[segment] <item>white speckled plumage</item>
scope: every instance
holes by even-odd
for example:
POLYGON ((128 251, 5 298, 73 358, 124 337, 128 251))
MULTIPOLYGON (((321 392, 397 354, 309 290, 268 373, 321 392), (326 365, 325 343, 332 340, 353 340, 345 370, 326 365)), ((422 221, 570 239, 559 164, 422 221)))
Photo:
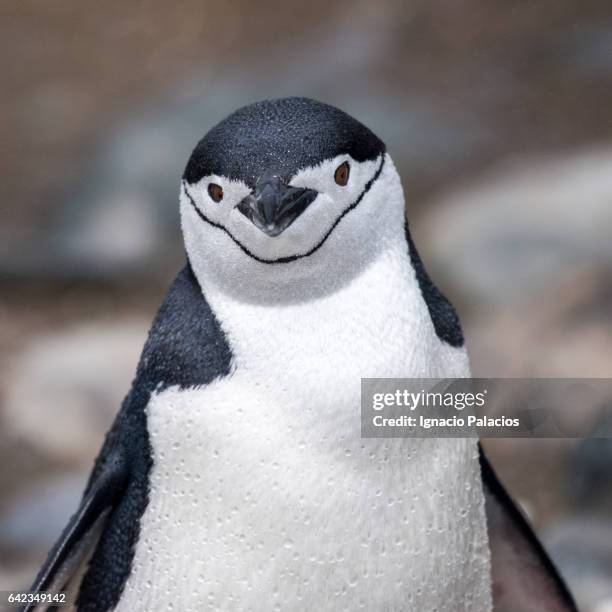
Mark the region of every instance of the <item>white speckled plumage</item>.
MULTIPOLYGON (((201 388, 182 390, 172 387, 153 395, 146 410, 153 454, 149 502, 143 517, 132 570, 116 610, 321 610, 413 610, 421 612, 491 611, 490 562, 476 439, 360 439, 360 377, 453 377, 470 375, 465 348, 453 348, 437 337, 412 266, 404 236, 402 185, 388 155, 381 175, 359 206, 345 216, 318 252, 288 264, 270 266, 246 257, 226 233, 200 221, 182 193, 182 220, 189 257, 204 294, 227 337, 233 355, 232 374, 201 388)), ((317 211, 317 201, 304 214, 304 223, 289 227, 285 247, 257 235, 250 246, 259 256, 276 255, 265 249, 305 248, 326 230, 307 220, 317 211)), ((356 190, 372 177, 376 164, 367 162, 352 174, 356 190)), ((229 206, 223 224, 242 223, 229 206)), ((311 185, 318 169, 303 173, 311 185)), ((343 208, 342 200, 335 198, 336 214, 343 208)))

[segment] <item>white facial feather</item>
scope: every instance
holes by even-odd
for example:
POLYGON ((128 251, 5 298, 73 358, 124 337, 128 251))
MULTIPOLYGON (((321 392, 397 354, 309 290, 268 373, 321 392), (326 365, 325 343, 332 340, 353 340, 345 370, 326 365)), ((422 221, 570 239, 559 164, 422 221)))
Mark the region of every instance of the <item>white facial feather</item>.
POLYGON ((381 158, 358 163, 349 155, 342 155, 315 166, 302 169, 290 180, 289 185, 317 190, 318 195, 305 212, 281 235, 272 239, 259 231, 236 208, 240 201, 252 191, 243 181, 233 180, 217 175, 207 175, 194 184, 183 184, 181 191, 186 190, 200 211, 211 221, 222 226, 244 246, 253 253, 263 258, 270 259, 298 254, 317 244, 330 229, 335 221, 357 200, 367 184, 373 177, 380 166, 381 158), (334 181, 335 168, 347 161, 350 167, 349 179, 347 185, 341 186, 334 181), (223 199, 219 202, 215 202, 208 193, 209 184, 217 184, 223 188, 223 199))
POLYGON ((366 185, 374 176, 380 165, 381 159, 358 162, 349 155, 341 155, 317 165, 300 170, 290 181, 290 186, 315 189, 327 203, 333 207, 335 212, 340 214, 356 201, 366 185), (338 185, 334 178, 335 170, 344 162, 349 163, 349 176, 348 183, 344 186, 338 185))
MULTIPOLYGON (((344 189, 337 185, 332 188, 334 169, 349 156, 343 156, 297 174, 291 182, 298 186, 313 185, 321 194, 279 237, 270 237, 259 230, 235 208, 228 213, 222 229, 204 222, 194 209, 185 190, 181 188, 181 218, 186 247, 192 267, 206 277, 207 282, 224 288, 226 292, 241 296, 244 300, 277 302, 301 300, 334 291, 366 266, 386 244, 397 239, 403 240, 404 213, 401 183, 390 157, 386 155, 377 160, 359 163, 353 161, 348 185, 344 189), (246 254, 235 240, 255 256, 271 261, 283 257, 299 256, 312 251, 328 233, 327 238, 319 248, 309 255, 287 263, 263 263, 246 254), (357 206, 345 213, 356 200, 382 165, 382 171, 357 206)), ((198 192, 206 191, 204 178, 198 192)))
POLYGON ((229 218, 236 205, 246 196, 251 192, 250 188, 241 181, 228 179, 224 177, 216 175, 210 175, 202 178, 198 183, 186 186, 197 207, 213 222, 227 227, 229 218), (223 199, 219 202, 215 202, 210 196, 208 192, 208 188, 210 184, 216 184, 222 187, 223 191, 223 199))

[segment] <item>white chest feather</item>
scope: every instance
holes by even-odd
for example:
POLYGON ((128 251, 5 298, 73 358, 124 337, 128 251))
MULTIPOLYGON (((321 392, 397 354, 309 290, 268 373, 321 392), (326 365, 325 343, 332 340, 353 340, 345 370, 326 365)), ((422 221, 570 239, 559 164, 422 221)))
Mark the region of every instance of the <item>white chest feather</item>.
POLYGON ((149 504, 144 514, 132 572, 116 610, 330 610, 490 611, 491 607, 488 546, 475 440, 360 439, 359 393, 361 377, 467 376, 468 372, 466 353, 438 341, 405 253, 398 248, 385 253, 352 283, 332 295, 310 302, 274 308, 238 303, 212 291, 205 295, 222 325, 234 355, 233 375, 196 390, 167 389, 150 399, 148 421, 154 457, 149 504))

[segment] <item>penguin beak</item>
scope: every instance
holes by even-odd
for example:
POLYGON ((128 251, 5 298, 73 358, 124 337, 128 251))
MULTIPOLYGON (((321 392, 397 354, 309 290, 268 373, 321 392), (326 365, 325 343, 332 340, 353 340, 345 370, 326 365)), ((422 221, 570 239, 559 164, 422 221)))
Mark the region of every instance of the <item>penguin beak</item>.
POLYGON ((270 237, 277 237, 296 220, 316 198, 318 194, 315 190, 292 187, 285 184, 279 175, 265 175, 258 180, 254 192, 242 199, 236 208, 259 229, 270 237))

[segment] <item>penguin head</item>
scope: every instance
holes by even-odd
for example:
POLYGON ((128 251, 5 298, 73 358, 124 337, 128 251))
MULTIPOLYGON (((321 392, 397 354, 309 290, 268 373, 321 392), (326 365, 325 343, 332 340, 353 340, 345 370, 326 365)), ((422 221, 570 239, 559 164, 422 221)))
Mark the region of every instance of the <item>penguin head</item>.
POLYGON ((199 278, 213 276, 225 285, 231 276, 235 284, 266 287, 326 272, 328 279, 346 280, 372 253, 390 230, 403 232, 403 197, 399 178, 381 140, 360 122, 335 107, 306 98, 287 98, 258 102, 237 110, 209 131, 194 149, 185 170, 181 187, 181 208, 182 224, 189 260, 199 278), (343 262, 339 269, 332 272, 333 262, 343 262))

